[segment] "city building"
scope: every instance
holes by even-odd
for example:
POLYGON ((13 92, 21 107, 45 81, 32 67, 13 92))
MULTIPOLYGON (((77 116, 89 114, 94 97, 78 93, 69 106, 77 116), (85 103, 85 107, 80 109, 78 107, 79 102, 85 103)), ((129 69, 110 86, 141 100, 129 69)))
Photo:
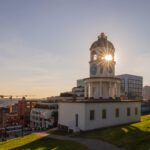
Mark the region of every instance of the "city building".
POLYGON ((150 100, 150 86, 144 86, 143 89, 143 100, 150 100))
POLYGON ((8 113, 9 113, 10 109, 10 107, 8 106, 2 106, 4 107, 0 107, 0 128, 4 127, 5 125, 5 119, 4 121, 5 116, 4 115, 8 113))
POLYGON ((54 96, 52 97, 47 97, 47 101, 50 102, 56 103, 63 100, 73 100, 73 97, 72 96, 66 97, 58 96, 54 96))
POLYGON ((26 100, 24 97, 23 99, 18 101, 18 119, 19 125, 22 125, 24 127, 29 127, 30 123, 30 114, 31 110, 34 106, 36 103, 43 101, 44 100, 26 100))
POLYGON ((58 117, 58 104, 56 103, 48 103, 44 102, 46 103, 37 103, 34 108, 32 108, 30 116, 30 126, 31 128, 40 129, 47 129, 51 127, 52 126, 57 125, 58 117))
POLYGON ((10 106, 8 105, 3 106, 3 104, 1 108, 0 106, 0 128, 8 126, 12 124, 18 124, 18 120, 15 119, 18 119, 17 114, 17 105, 15 102, 12 106, 12 113, 10 113, 10 106))
POLYGON ((84 100, 79 99, 71 101, 63 101, 59 102, 59 117, 58 121, 59 127, 64 129, 71 130, 75 132, 90 130, 117 125, 125 124, 133 122, 137 122, 140 121, 141 102, 137 100, 127 100, 121 101, 120 96, 120 87, 121 79, 115 76, 115 65, 116 63, 114 59, 115 48, 111 42, 107 40, 107 37, 102 32, 97 41, 93 43, 90 49, 90 63, 89 61, 90 69, 90 77, 84 79, 84 100))
POLYGON ((18 119, 18 114, 16 113, 5 113, 4 116, 4 127, 15 126, 17 126, 19 124, 18 119))
POLYGON ((121 95, 123 99, 133 99, 142 100, 142 96, 143 82, 143 78, 142 76, 138 76, 127 74, 123 74, 121 75, 117 75, 117 78, 118 76, 121 80, 121 95))
POLYGON ((78 87, 76 87, 72 88, 72 94, 76 95, 78 97, 84 97, 84 87, 80 86, 78 87))
POLYGON ((79 86, 84 87, 84 80, 83 79, 79 79, 78 81, 77 79, 77 87, 81 87, 79 86))
POLYGON ((142 115, 146 114, 150 114, 150 100, 143 100, 141 103, 141 113, 142 115))
POLYGON ((78 80, 77 81, 77 86, 72 88, 72 94, 76 95, 78 97, 84 97, 84 80, 82 79, 78 80))

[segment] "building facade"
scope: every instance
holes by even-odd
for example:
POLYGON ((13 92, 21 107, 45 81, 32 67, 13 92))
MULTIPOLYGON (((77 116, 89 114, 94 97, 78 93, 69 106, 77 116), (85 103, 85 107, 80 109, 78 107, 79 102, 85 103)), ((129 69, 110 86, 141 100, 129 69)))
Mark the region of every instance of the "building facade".
POLYGON ((32 109, 30 115, 30 127, 33 128, 40 129, 38 128, 43 129, 51 128, 49 127, 52 126, 56 123, 57 119, 57 116, 56 115, 58 111, 58 104, 54 103, 39 103, 33 108, 32 109))
POLYGON ((106 36, 102 32, 97 41, 93 43, 90 49, 90 77, 84 79, 84 95, 85 99, 83 100, 79 99, 71 101, 63 101, 59 102, 59 118, 58 123, 60 128, 72 130, 75 132, 90 130, 117 125, 140 121, 140 114, 141 102, 137 100, 127 100, 121 101, 120 96, 120 85, 121 79, 115 76, 115 62, 114 57, 115 49, 112 43, 108 41, 106 36))
POLYGON ((23 99, 19 101, 18 102, 18 119, 19 125, 22 125, 24 127, 29 127, 30 125, 30 113, 35 104, 43 100, 29 100, 23 99))
POLYGON ((10 110, 11 109, 7 106, 8 107, 4 106, 6 107, 0 107, 0 128, 5 127, 5 114, 8 114, 10 110))
POLYGON ((80 86, 78 87, 76 87, 72 88, 72 94, 76 95, 78 97, 84 97, 84 87, 80 86))
POLYGON ((19 124, 18 119, 18 114, 16 113, 7 113, 5 114, 4 115, 4 127, 15 126, 17 126, 19 124))
POLYGON ((118 76, 121 80, 121 96, 125 98, 123 99, 133 99, 142 100, 142 96, 143 82, 143 78, 142 76, 138 76, 126 74, 122 74, 124 75, 117 75, 117 78, 118 76))
POLYGON ((116 102, 107 100, 108 101, 96 101, 88 100, 90 101, 86 101, 66 102, 61 102, 59 105, 59 124, 60 128, 65 128, 75 131, 73 132, 79 131, 83 131, 96 129, 106 127, 117 125, 125 124, 140 121, 140 110, 141 112, 140 102, 132 101, 123 101, 125 102, 120 101, 116 102))
POLYGON ((150 100, 150 86, 144 86, 143 89, 143 100, 147 100, 145 101, 150 100))
POLYGON ((84 97, 84 80, 82 79, 78 80, 77 81, 77 86, 72 88, 72 94, 76 95, 78 97, 84 97))

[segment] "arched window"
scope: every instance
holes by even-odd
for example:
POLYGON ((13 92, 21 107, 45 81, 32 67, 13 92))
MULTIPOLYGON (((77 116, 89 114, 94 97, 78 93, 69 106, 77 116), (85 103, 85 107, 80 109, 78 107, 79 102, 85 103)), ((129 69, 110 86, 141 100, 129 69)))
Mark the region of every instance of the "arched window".
POLYGON ((97 54, 94 54, 93 56, 93 60, 97 60, 97 54))
POLYGON ((94 50, 91 54, 91 60, 93 61, 97 60, 98 56, 96 52, 94 50))

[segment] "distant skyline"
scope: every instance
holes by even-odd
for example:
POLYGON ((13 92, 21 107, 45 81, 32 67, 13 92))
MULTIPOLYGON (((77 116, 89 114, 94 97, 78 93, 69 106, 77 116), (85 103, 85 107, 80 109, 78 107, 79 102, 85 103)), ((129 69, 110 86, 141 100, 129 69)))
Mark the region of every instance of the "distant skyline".
POLYGON ((89 59, 90 53, 89 49, 92 43, 97 40, 97 36, 103 31, 107 36, 109 41, 113 43, 116 50, 116 54, 118 59, 116 66, 116 75, 121 74, 130 74, 143 76, 144 85, 150 85, 150 71, 149 67, 150 63, 150 21, 149 17, 150 11, 149 7, 150 5, 150 0, 128 0, 124 1, 116 0, 44 0, 15 0, 11 1, 7 0, 0 0, 0 66, 1 70, 0 81, 0 94, 4 94, 21 95, 26 94, 31 95, 35 95, 35 97, 43 97, 59 95, 60 92, 69 91, 76 85, 76 80, 88 77, 89 75, 89 59))

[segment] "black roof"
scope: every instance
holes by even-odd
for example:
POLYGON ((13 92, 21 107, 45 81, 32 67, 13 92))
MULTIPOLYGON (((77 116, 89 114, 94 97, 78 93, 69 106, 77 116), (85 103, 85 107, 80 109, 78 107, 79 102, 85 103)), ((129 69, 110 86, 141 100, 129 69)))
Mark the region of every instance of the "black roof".
POLYGON ((96 48, 99 47, 104 47, 114 49, 114 48, 113 44, 109 41, 108 42, 106 35, 105 37, 104 33, 100 33, 102 34, 99 36, 97 41, 96 41, 92 44, 90 49, 96 48))

